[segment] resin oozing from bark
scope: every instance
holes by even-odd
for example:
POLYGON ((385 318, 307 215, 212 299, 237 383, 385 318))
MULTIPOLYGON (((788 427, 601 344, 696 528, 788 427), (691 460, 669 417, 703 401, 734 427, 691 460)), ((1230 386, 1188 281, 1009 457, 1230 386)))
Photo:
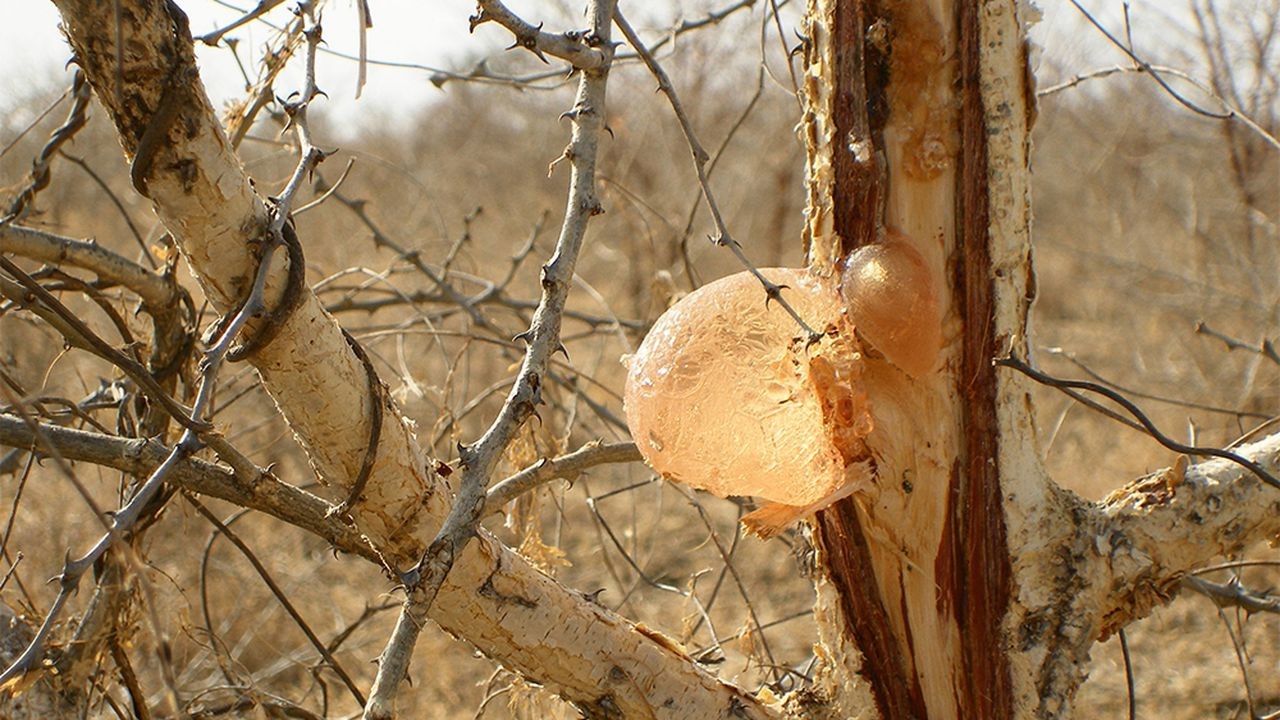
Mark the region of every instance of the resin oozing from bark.
POLYGON ((806 347, 798 326, 778 303, 768 303, 758 281, 747 271, 724 278, 689 294, 660 317, 630 362, 624 400, 627 423, 645 461, 666 479, 724 496, 754 496, 771 502, 743 520, 750 530, 767 537, 794 521, 851 494, 873 489, 874 476, 865 440, 877 422, 868 399, 861 342, 866 341, 890 363, 916 379, 936 368, 941 340, 939 306, 928 264, 906 239, 892 232, 886 242, 862 247, 851 254, 838 284, 800 269, 773 268, 762 271, 770 281, 787 287, 783 295, 810 326, 822 330, 821 341, 806 347))
POLYGON ((805 270, 777 268, 762 271, 772 282, 787 286, 782 295, 812 328, 823 330, 821 341, 807 348, 799 327, 778 303, 767 303, 759 282, 747 272, 717 280, 682 299, 658 320, 631 361, 624 399, 627 421, 637 445, 650 466, 667 479, 722 496, 753 496, 789 507, 771 509, 758 529, 767 535, 871 481, 864 439, 873 426, 861 376, 861 355, 835 281, 813 276, 805 270))
POLYGON ((848 308, 849 318, 856 327, 860 337, 889 361, 912 376, 918 378, 934 370, 937 363, 941 341, 940 307, 932 275, 923 257, 905 238, 891 233, 887 241, 861 247, 849 255, 841 282, 841 292, 848 308))

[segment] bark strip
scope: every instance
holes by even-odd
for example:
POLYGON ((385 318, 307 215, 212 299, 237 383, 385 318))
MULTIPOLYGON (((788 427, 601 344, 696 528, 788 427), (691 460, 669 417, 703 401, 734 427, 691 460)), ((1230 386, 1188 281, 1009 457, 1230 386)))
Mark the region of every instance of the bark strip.
POLYGON ((949 575, 942 575, 954 587, 955 611, 961 632, 968 690, 960 695, 962 717, 1003 718, 1012 716, 1013 708, 1009 666, 1001 626, 1009 605, 1011 567, 1007 545, 999 464, 995 369, 991 361, 997 356, 991 258, 989 250, 989 211, 986 127, 979 70, 982 61, 978 3, 965 2, 959 7, 961 68, 960 167, 958 242, 961 255, 956 282, 957 303, 964 318, 963 360, 959 380, 964 399, 963 473, 953 476, 953 499, 945 541, 951 547, 940 555, 956 558, 949 575))
POLYGON ((832 108, 836 142, 831 160, 834 172, 834 227, 839 238, 841 255, 846 255, 857 247, 874 242, 880 230, 883 171, 880 154, 883 144, 877 133, 883 124, 885 111, 883 94, 885 78, 880 50, 866 43, 868 31, 878 21, 868 0, 849 0, 836 4, 833 29, 834 54, 833 83, 834 104, 832 108))
POLYGON ((845 500, 818 514, 821 543, 827 558, 827 571, 833 585, 837 588, 845 617, 849 621, 846 629, 850 640, 863 654, 861 675, 869 682, 880 715, 884 718, 928 717, 921 690, 904 661, 876 583, 871 558, 856 504, 851 500, 845 500), (895 682, 884 682, 888 678, 895 678, 895 682))

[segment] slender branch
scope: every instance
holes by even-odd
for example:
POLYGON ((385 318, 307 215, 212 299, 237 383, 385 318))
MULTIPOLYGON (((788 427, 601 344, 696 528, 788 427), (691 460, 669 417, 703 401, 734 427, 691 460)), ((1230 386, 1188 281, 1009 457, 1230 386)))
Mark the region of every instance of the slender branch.
POLYGON ((1044 348, 1047 354, 1063 358, 1081 370, 1099 384, 1130 397, 1140 398, 1206 412, 1229 415, 1239 418, 1248 418, 1258 420, 1263 420, 1273 417, 1271 414, 1205 404, 1138 390, 1118 383, 1103 376, 1082 361, 1073 353, 1059 348, 1044 348))
POLYGON ((1055 378, 1033 368, 1018 358, 1011 356, 995 360, 994 365, 1015 369, 1039 383, 1065 390, 1079 389, 1100 394, 1118 404, 1131 414, 1147 433, 1160 444, 1173 451, 1190 455, 1218 457, 1233 462, 1250 471, 1266 484, 1280 490, 1280 479, 1256 462, 1238 453, 1211 447, 1187 445, 1176 441, 1165 434, 1134 404, 1118 392, 1096 383, 1055 378))
POLYGON ((153 270, 159 267, 153 253, 125 207, 120 197, 94 169, 83 159, 72 155, 64 151, 60 151, 61 156, 81 169, 95 184, 103 193, 117 210, 121 218, 128 228, 138 246, 140 252, 153 270))
MULTIPOLYGON (((530 51, 545 63, 547 54, 565 60, 579 70, 594 70, 607 66, 612 56, 612 49, 591 42, 588 32, 576 31, 567 31, 558 35, 542 31, 542 24, 535 26, 515 15, 499 0, 478 0, 478 13, 470 18, 471 31, 485 22, 497 22, 515 35, 515 43, 509 48, 522 47, 530 51)), ((601 32, 596 28, 592 31, 599 37, 601 32)))
MULTIPOLYGON (((8 687, 25 675, 43 667, 41 661, 45 644, 69 598, 76 591, 83 576, 103 554, 130 531, 178 463, 188 458, 203 446, 199 430, 208 424, 204 420, 211 404, 218 372, 237 335, 248 319, 251 302, 247 301, 212 347, 207 350, 201 362, 201 379, 191 416, 192 427, 188 427, 165 459, 138 488, 133 497, 111 516, 109 530, 86 552, 76 559, 67 559, 59 576, 59 591, 42 624, 23 652, 0 675, 0 688, 8 687)), ((269 262, 264 261, 256 278, 250 299, 260 297, 264 291, 269 262)), ((272 248, 268 248, 264 257, 268 260, 272 248)))
POLYGON ((320 205, 332 195, 347 180, 355 162, 355 158, 351 157, 348 161, 342 172, 333 185, 322 191, 320 195, 307 203, 293 211, 293 215, 296 217, 320 205))
POLYGON ((1181 584, 1183 588, 1208 596, 1216 605, 1237 607, 1249 613, 1280 613, 1280 598, 1270 593, 1258 592, 1246 587, 1235 578, 1226 583, 1215 583, 1192 575, 1182 578, 1181 584))
POLYGON ((51 264, 69 264, 93 272, 103 282, 122 286, 137 294, 151 313, 176 304, 177 286, 171 279, 151 271, 92 241, 78 240, 42 230, 13 224, 0 226, 0 252, 6 252, 51 264))
POLYGON ((1088 81, 1105 78, 1119 74, 1142 74, 1148 72, 1148 67, 1163 74, 1180 79, 1195 85, 1200 89, 1210 91, 1186 72, 1173 67, 1154 64, 1145 65, 1117 65, 1077 74, 1064 81, 1037 90, 1036 97, 1045 97, 1060 93, 1088 81))
POLYGON ((817 342, 822 335, 811 328, 783 296, 781 291, 785 286, 777 285, 766 278, 746 256, 738 242, 730 235, 710 185, 707 168, 710 157, 699 141, 670 80, 666 73, 620 12, 613 17, 615 23, 644 63, 659 83, 659 88, 667 97, 690 149, 702 194, 715 225, 716 235, 711 239, 715 245, 729 248, 745 269, 749 271, 764 287, 767 301, 777 301, 804 332, 810 344, 817 342))
MULTIPOLYGON (((323 538, 339 550, 355 554, 382 565, 381 559, 355 527, 339 519, 326 516, 331 504, 322 498, 285 483, 270 474, 262 475, 254 484, 246 484, 229 468, 193 457, 185 457, 176 462, 167 480, 185 490, 263 512, 323 538)), ((33 428, 16 415, 0 413, 0 445, 57 453, 69 461, 87 462, 137 475, 151 475, 166 459, 170 451, 153 440, 126 438, 45 423, 33 428)))
POLYGON ((35 299, 49 312, 42 317, 53 322, 64 332, 64 337, 110 362, 124 372, 156 402, 162 406, 183 427, 203 432, 212 429, 209 425, 188 415, 186 409, 165 391, 142 364, 113 347, 100 338, 76 316, 37 282, 6 257, 0 256, 0 268, 18 280, 23 291, 15 298, 13 285, 0 279, 0 291, 14 301, 26 304, 29 299, 35 299))
MULTIPOLYGON (((428 81, 439 89, 452 81, 494 85, 524 90, 555 90, 563 87, 567 75, 559 68, 518 75, 504 75, 491 70, 486 59, 482 59, 466 71, 457 71, 418 63, 374 58, 361 58, 359 54, 348 53, 328 47, 321 47, 320 52, 332 57, 375 66, 428 72, 428 81), (549 79, 555 82, 538 84, 549 79)), ((694 20, 682 20, 665 32, 663 37, 649 48, 654 52, 672 43, 678 38, 690 32, 718 24, 739 11, 753 7, 757 0, 737 0, 718 10, 708 11, 706 15, 694 20)), ((615 54, 610 64, 614 66, 637 61, 640 57, 633 53, 615 54)), ((248 19, 256 19, 260 24, 281 32, 285 29, 262 18, 261 13, 253 12, 254 18, 242 18, 234 24, 238 26, 248 19)), ((204 42, 221 39, 227 28, 196 38, 204 42)), ((576 33, 570 32, 559 36, 544 32, 551 38, 563 37, 570 38, 577 37, 576 33)), ((255 93, 255 98, 261 98, 264 103, 272 98, 268 93, 255 93)), ((239 139, 244 133, 232 131, 233 139, 239 139)), ((265 2, 276 4, 276 0, 261 0, 260 5, 265 2)), ((535 27, 520 20, 522 27, 535 27)), ((544 48, 546 54, 557 55, 544 48)))
POLYGON ((194 497, 187 497, 188 502, 209 522, 236 547, 251 565, 273 595, 316 650, 327 665, 337 674, 357 702, 363 705, 365 698, 349 674, 324 643, 317 636, 285 593, 274 580, 266 568, 243 540, 194 497))
MULTIPOLYGON (((448 307, 428 316, 435 320, 467 311, 456 306, 446 294, 421 289, 410 291, 397 291, 384 297, 360 299, 349 293, 353 288, 330 288, 334 292, 343 291, 342 299, 328 303, 325 307, 330 313, 357 312, 372 313, 387 307, 433 303, 443 304, 448 307)), ((474 305, 492 305, 507 308, 516 312, 535 310, 538 304, 534 301, 511 297, 497 290, 495 286, 490 286, 475 295, 469 296, 466 301, 474 305)), ((564 317, 582 322, 593 329, 616 326, 632 331, 643 331, 647 325, 644 321, 624 318, 607 317, 570 309, 565 310, 564 317)), ((366 294, 384 292, 380 289, 358 288, 366 294)), ((453 270, 452 275, 464 275, 453 270)))
POLYGON ((1196 333, 1208 336, 1223 341, 1228 351, 1243 350, 1260 355, 1280 366, 1280 352, 1278 352, 1274 342, 1265 338, 1257 346, 1232 337, 1210 327, 1204 321, 1198 321, 1195 328, 1196 333))
POLYGON ((216 46, 225 35, 263 15, 282 4, 283 0, 260 0, 254 9, 227 25, 214 31, 198 37, 197 39, 209 46, 216 46))
POLYGON ((1237 120, 1275 149, 1280 150, 1280 140, 1235 106, 1203 84, 1186 76, 1182 78, 1208 94, 1225 109, 1220 112, 1207 109, 1189 100, 1172 88, 1159 70, 1135 53, 1128 45, 1117 38, 1076 0, 1068 0, 1084 17, 1091 24, 1116 47, 1126 54, 1164 90, 1169 96, 1192 112, 1212 119, 1225 120, 1237 120))
POLYGON ((605 125, 607 80, 611 53, 610 31, 614 10, 613 0, 600 0, 591 4, 592 30, 588 42, 602 53, 603 63, 584 69, 574 106, 566 115, 574 124, 571 141, 565 153, 571 160, 572 173, 564 223, 551 259, 541 270, 542 297, 528 329, 521 337, 528 343, 519 373, 499 413, 477 442, 461 448, 462 480, 450 512, 418 564, 404 575, 407 597, 391 637, 379 659, 379 668, 364 715, 365 720, 384 720, 394 717, 395 698, 408 670, 409 659, 433 603, 457 556, 473 537, 484 510, 488 480, 501 455, 524 422, 535 414, 542 401, 542 384, 553 354, 564 349, 560 337, 564 308, 589 219, 602 211, 596 194, 595 177, 599 140, 605 125))
POLYGON ((5 156, 59 106, 71 93, 71 87, 61 93, 58 97, 51 101, 49 105, 36 116, 2 148, 0 148, 0 159, 5 156))
POLYGON ((634 442, 604 444, 597 441, 586 445, 573 452, 554 458, 546 458, 495 484, 487 491, 483 515, 489 515, 500 511, 507 504, 518 497, 556 478, 572 478, 588 468, 603 464, 636 462, 643 460, 634 442))

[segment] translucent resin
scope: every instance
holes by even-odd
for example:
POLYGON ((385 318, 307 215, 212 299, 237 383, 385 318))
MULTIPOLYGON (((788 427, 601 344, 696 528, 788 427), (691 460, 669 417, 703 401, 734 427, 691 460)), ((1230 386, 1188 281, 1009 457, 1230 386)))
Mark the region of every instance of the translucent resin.
POLYGON ((891 236, 887 242, 860 247, 849 256, 841 283, 841 290, 849 311, 849 318, 865 341, 892 363, 917 379, 936 368, 941 340, 940 308, 932 274, 922 256, 906 240, 891 236))
MULTIPOLYGON (((789 286, 782 294, 810 326, 824 332, 821 342, 806 347, 800 328, 777 302, 768 303, 762 285, 747 272, 720 279, 688 295, 660 317, 630 362, 625 398, 626 419, 641 453, 652 468, 666 478, 722 496, 754 496, 792 507, 798 512, 774 514, 770 522, 783 525, 835 496, 847 483, 847 467, 868 456, 862 440, 871 430, 871 419, 860 378, 860 356, 835 282, 818 279, 804 270, 767 269, 762 272, 774 283, 789 286)), ((858 477, 866 477, 865 465, 859 465, 858 477)))

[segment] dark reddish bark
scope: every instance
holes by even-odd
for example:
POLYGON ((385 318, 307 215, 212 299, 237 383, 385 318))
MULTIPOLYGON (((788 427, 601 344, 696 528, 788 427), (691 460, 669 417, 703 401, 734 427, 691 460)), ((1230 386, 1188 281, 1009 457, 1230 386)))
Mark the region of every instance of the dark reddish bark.
POLYGON ((848 0, 837 7, 833 32, 836 61, 835 72, 836 83, 833 116, 837 140, 832 159, 834 174, 834 228, 841 241, 841 254, 847 254, 857 247, 873 242, 877 236, 883 187, 883 169, 875 149, 881 147, 879 132, 885 123, 884 93, 887 77, 880 51, 866 42, 867 30, 877 21, 875 3, 864 0, 848 0), (865 153, 850 152, 850 142, 860 142, 865 153))
MULTIPOLYGON (((833 118, 838 139, 832 158, 834 174, 834 229, 841 242, 842 255, 876 239, 880 224, 883 175, 876 150, 881 144, 871 122, 873 113, 877 117, 876 129, 883 125, 884 73, 869 72, 868 54, 875 56, 875 67, 882 67, 877 50, 867 48, 865 40, 871 10, 865 0, 851 0, 837 6, 833 31, 836 58, 833 118), (870 153, 860 158, 848 150, 849 138, 865 140, 870 153), (873 104, 869 88, 873 88, 878 101, 873 104)), ((885 682, 886 677, 901 679, 915 676, 908 672, 875 581, 875 575, 855 502, 848 499, 817 515, 831 580, 837 586, 852 640, 863 654, 862 675, 870 682, 882 718, 924 717, 926 713, 919 683, 885 682)))
MULTIPOLYGON (((1003 718, 1013 715, 1011 677, 1001 627, 1010 602, 1011 578, 997 462, 996 386, 992 363, 999 345, 993 333, 993 283, 989 273, 986 135, 979 81, 978 4, 965 1, 958 10, 960 47, 958 90, 960 94, 957 250, 953 260, 954 301, 964 321, 962 360, 956 382, 963 401, 961 453, 953 465, 947 518, 938 555, 939 611, 952 615, 960 631, 963 686, 957 689, 960 717, 1003 718)), ((894 639, 854 502, 848 499, 817 516, 829 575, 840 592, 849 635, 864 654, 862 673, 870 681, 881 715, 886 718, 928 717, 920 686, 900 650, 914 651, 910 638, 894 639)), ((835 121, 837 138, 870 138, 879 149, 888 88, 892 40, 871 27, 879 20, 880 3, 851 0, 838 8, 833 33, 837 44, 835 121)), ((875 240, 882 219, 881 201, 886 181, 874 151, 869 162, 861 162, 840 142, 833 156, 835 229, 841 239, 843 252, 875 240)))
POLYGON ((996 380, 993 363, 999 348, 993 329, 994 287, 990 274, 986 128, 980 91, 979 3, 966 1, 959 7, 960 39, 961 146, 959 182, 959 227, 956 301, 964 316, 964 344, 959 382, 964 406, 962 472, 953 475, 951 515, 943 542, 951 546, 941 555, 955 557, 950 573, 939 578, 954 589, 955 615, 959 625, 968 687, 961 695, 962 717, 1000 718, 1013 716, 1013 700, 1010 671, 1001 626, 1009 605, 1011 574, 998 465, 998 433, 996 407, 996 380))
POLYGON ((820 541, 823 545, 830 579, 837 588, 852 639, 863 655, 861 674, 868 680, 882 718, 926 718, 927 713, 919 684, 907 670, 877 585, 866 540, 863 534, 856 504, 847 499, 818 514, 817 519, 821 529, 820 541))

